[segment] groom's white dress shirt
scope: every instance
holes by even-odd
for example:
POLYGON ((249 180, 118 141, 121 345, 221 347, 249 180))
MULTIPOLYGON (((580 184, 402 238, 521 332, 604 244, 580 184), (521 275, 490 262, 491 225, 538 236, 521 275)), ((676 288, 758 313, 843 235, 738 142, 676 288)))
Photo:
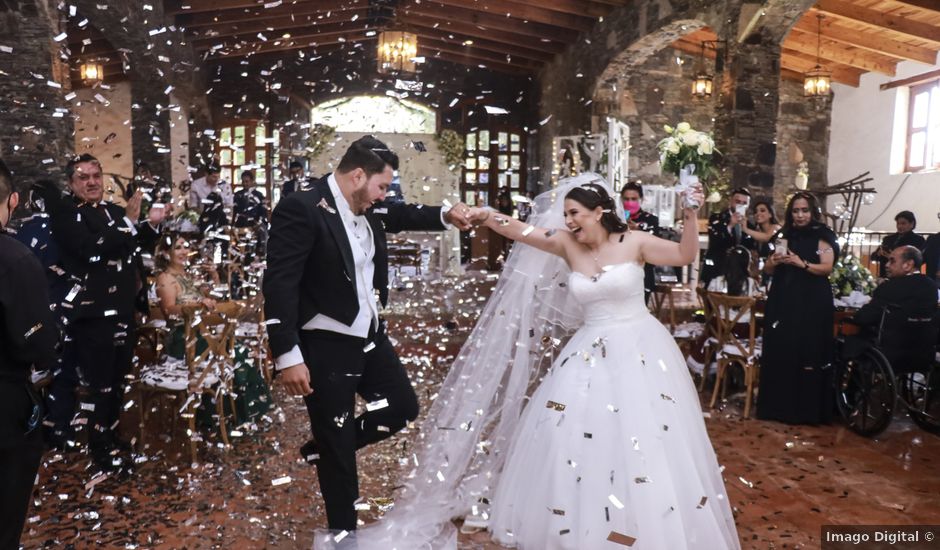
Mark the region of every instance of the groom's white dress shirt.
MULTIPOLYGON (((327 181, 348 238, 353 256, 356 280, 356 286, 359 308, 357 316, 350 326, 323 314, 318 314, 303 325, 302 330, 323 330, 361 338, 366 338, 373 323, 378 327, 378 300, 373 284, 375 266, 374 262, 375 250, 372 228, 364 215, 357 215, 353 213, 333 174, 329 174, 327 181)), ((276 358, 276 369, 281 370, 304 362, 300 347, 296 345, 289 351, 276 358)), ((450 208, 448 204, 441 208, 441 220, 445 227, 452 226, 444 219, 450 208)))
MULTIPOLYGON (((323 330, 356 337, 367 338, 371 323, 378 323, 378 305, 373 286, 375 249, 372 230, 365 216, 353 213, 333 174, 330 174, 327 180, 352 250, 359 308, 357 316, 350 326, 323 314, 318 314, 303 325, 302 330, 323 330)), ((280 370, 304 362, 299 346, 295 345, 293 349, 277 358, 276 368, 280 370)))

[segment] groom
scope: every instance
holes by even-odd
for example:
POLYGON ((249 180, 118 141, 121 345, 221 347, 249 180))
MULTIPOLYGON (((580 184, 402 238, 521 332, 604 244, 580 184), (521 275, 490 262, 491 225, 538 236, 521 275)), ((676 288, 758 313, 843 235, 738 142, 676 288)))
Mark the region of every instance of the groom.
POLYGON ((273 212, 263 286, 269 340, 284 385, 291 394, 304 396, 314 438, 300 449, 306 461, 316 463, 330 530, 351 531, 358 527, 354 501, 359 497, 355 450, 391 436, 417 417, 418 403, 407 374, 388 339, 377 301, 385 307, 388 296, 388 259, 385 233, 407 230, 444 230, 450 223, 463 230, 469 229, 468 208, 460 203, 452 208, 399 204, 375 206, 384 199, 398 165, 398 156, 375 138, 367 135, 351 144, 334 173, 312 183, 310 190, 297 192, 283 198, 273 212), (365 413, 354 418, 356 393, 368 403, 365 413))

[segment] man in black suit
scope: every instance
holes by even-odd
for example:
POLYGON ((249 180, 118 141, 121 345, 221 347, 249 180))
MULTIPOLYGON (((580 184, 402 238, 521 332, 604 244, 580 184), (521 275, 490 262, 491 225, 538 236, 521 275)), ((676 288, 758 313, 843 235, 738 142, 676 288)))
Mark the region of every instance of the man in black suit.
POLYGON ((237 228, 254 228, 267 221, 267 209, 265 205, 265 195, 256 189, 255 173, 247 170, 242 172, 241 179, 242 188, 234 194, 233 221, 233 226, 237 228))
POLYGON ((751 196, 749 191, 744 188, 739 188, 732 191, 729 208, 711 215, 708 224, 708 244, 699 278, 700 284, 707 287, 709 281, 724 272, 723 266, 729 249, 740 244, 750 249, 756 249, 756 242, 743 231, 742 224, 747 224, 746 213, 751 196))
POLYGON ((4 163, 0 160, 0 496, 0 548, 17 548, 27 514, 30 496, 43 451, 41 431, 42 403, 30 380, 31 367, 47 368, 55 362, 55 346, 58 336, 49 307, 42 266, 28 248, 4 232, 19 201, 19 194, 14 190, 12 177, 4 163))
POLYGON ((443 230, 448 223, 467 230, 469 209, 462 204, 447 208, 400 204, 375 206, 384 199, 398 165, 398 157, 378 140, 368 135, 354 142, 345 153, 335 173, 314 182, 309 190, 291 194, 280 201, 273 214, 268 247, 268 266, 263 283, 269 341, 285 386, 290 393, 304 396, 314 438, 300 449, 305 460, 315 462, 331 531, 355 531, 358 517, 353 502, 359 497, 355 450, 393 435, 418 415, 418 402, 406 373, 386 335, 384 324, 379 318, 379 303, 384 307, 388 298, 388 264, 386 234, 407 230, 443 230), (366 412, 353 418, 356 393, 367 401, 366 412))
MULTIPOLYGON (((642 185, 632 181, 625 184, 621 191, 621 197, 628 227, 632 230, 637 230, 647 232, 659 236, 659 220, 656 215, 641 208, 643 197, 642 185)), ((647 262, 644 267, 644 297, 647 304, 655 286, 655 266, 647 262)))
POLYGON ((104 471, 124 470, 130 464, 123 452, 126 448, 113 434, 119 418, 127 375, 130 371, 135 344, 134 306, 139 280, 139 252, 135 222, 139 217, 143 193, 138 190, 127 200, 126 208, 103 200, 104 186, 101 164, 93 155, 84 154, 67 162, 65 170, 71 197, 61 197, 57 188, 46 187, 39 190, 51 216, 53 238, 59 246, 64 270, 69 274, 71 287, 62 304, 64 315, 68 321, 61 369, 55 372, 48 399, 48 422, 52 425, 51 444, 61 448, 71 439, 70 426, 75 410, 75 388, 81 383, 87 386, 89 394, 81 408, 89 412, 89 446, 96 465, 104 471))
POLYGON ((852 320, 856 324, 873 327, 881 321, 882 311, 887 306, 891 306, 903 316, 908 317, 928 316, 936 309, 938 300, 938 289, 933 281, 920 273, 923 258, 921 253, 915 246, 905 245, 893 249, 886 260, 886 270, 889 278, 875 289, 870 302, 866 304, 854 315, 852 320))
POLYGON ((925 244, 925 238, 913 232, 917 224, 915 215, 910 211, 901 211, 895 217, 897 233, 886 236, 882 241, 881 245, 872 255, 879 263, 879 277, 890 277, 887 268, 887 261, 892 251, 896 248, 910 245, 923 251, 925 244))
POLYGON ((302 163, 298 161, 291 161, 289 164, 289 171, 290 179, 284 181, 282 185, 281 196, 283 198, 297 191, 305 190, 312 183, 310 179, 304 177, 304 167, 302 163))

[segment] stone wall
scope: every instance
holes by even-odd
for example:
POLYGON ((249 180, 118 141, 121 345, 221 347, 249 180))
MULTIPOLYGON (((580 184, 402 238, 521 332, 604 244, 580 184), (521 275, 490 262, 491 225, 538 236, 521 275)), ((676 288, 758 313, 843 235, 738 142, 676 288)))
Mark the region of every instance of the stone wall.
MULTIPOLYGON (((612 94, 617 82, 681 36, 704 26, 720 29, 724 3, 653 0, 631 2, 603 18, 587 36, 558 56, 540 73, 541 89, 540 118, 546 121, 540 130, 539 161, 543 167, 551 166, 553 137, 602 130, 603 120, 592 105, 596 99, 605 100, 612 94)), ((549 172, 543 169, 540 178, 544 185, 550 177, 549 172)))
MULTIPOLYGON (((673 183, 674 177, 661 175, 657 143, 665 137, 664 124, 674 126, 681 121, 689 122, 696 130, 710 131, 714 128, 712 119, 716 101, 715 97, 700 100, 692 97, 690 84, 696 69, 697 58, 671 48, 665 48, 650 57, 645 63, 632 67, 614 82, 607 84, 604 89, 604 100, 595 102, 595 112, 599 117, 610 116, 627 124, 630 128, 630 177, 646 183, 673 183)), ((597 130, 605 131, 605 124, 597 130)))
MULTIPOLYGON (((793 83, 780 84, 780 45, 797 19, 813 2, 809 0, 767 0, 761 3, 727 0, 720 2, 692 2, 651 0, 629 3, 603 19, 585 39, 569 48, 541 73, 542 93, 539 158, 542 166, 551 166, 553 136, 606 131, 606 115, 615 117, 631 126, 631 174, 653 183, 659 180, 655 143, 663 137, 662 125, 686 120, 699 130, 712 130, 723 156, 720 177, 733 186, 748 186, 757 194, 783 194, 774 187, 778 179, 785 188, 792 185, 795 168, 787 163, 787 149, 778 155, 780 141, 803 144, 803 154, 813 167, 825 166, 828 137, 828 110, 806 109, 793 83), (723 41, 724 67, 716 77, 714 99, 693 102, 689 89, 696 57, 680 54, 668 46, 678 38, 706 26, 723 41), (681 66, 675 62, 676 56, 686 61, 681 66)), ((545 169, 539 176, 543 184, 551 177, 545 169)))
POLYGON ((775 169, 775 184, 773 188, 774 203, 781 215, 785 205, 786 196, 796 190, 794 182, 801 161, 806 161, 809 175, 809 189, 822 188, 828 185, 827 167, 829 160, 829 142, 831 119, 831 100, 809 100, 803 96, 802 83, 788 80, 780 83, 780 101, 776 137, 778 154, 775 169))
POLYGON ((0 155, 22 185, 41 176, 62 180, 65 160, 73 153, 72 124, 67 97, 70 86, 68 71, 59 55, 60 45, 52 39, 64 30, 64 24, 60 19, 54 2, 50 0, 28 0, 14 4, 0 3, 0 111, 3 115, 3 123, 0 127, 0 155))

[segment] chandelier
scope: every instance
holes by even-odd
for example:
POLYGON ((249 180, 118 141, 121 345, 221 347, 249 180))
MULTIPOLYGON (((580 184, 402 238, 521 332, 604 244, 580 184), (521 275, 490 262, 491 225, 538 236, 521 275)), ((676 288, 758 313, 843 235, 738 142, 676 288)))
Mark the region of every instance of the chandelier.
POLYGON ((104 77, 104 72, 103 67, 100 63, 89 61, 87 61, 80 64, 79 69, 81 80, 88 83, 91 83, 103 81, 104 77))
POLYGON ((817 17, 817 50, 816 63, 815 67, 804 75, 804 96, 814 98, 824 98, 829 96, 831 91, 831 72, 821 66, 820 59, 821 22, 825 15, 819 14, 817 17))
POLYGON ((379 73, 385 74, 416 73, 417 39, 416 34, 398 30, 387 30, 380 33, 377 52, 379 73))

